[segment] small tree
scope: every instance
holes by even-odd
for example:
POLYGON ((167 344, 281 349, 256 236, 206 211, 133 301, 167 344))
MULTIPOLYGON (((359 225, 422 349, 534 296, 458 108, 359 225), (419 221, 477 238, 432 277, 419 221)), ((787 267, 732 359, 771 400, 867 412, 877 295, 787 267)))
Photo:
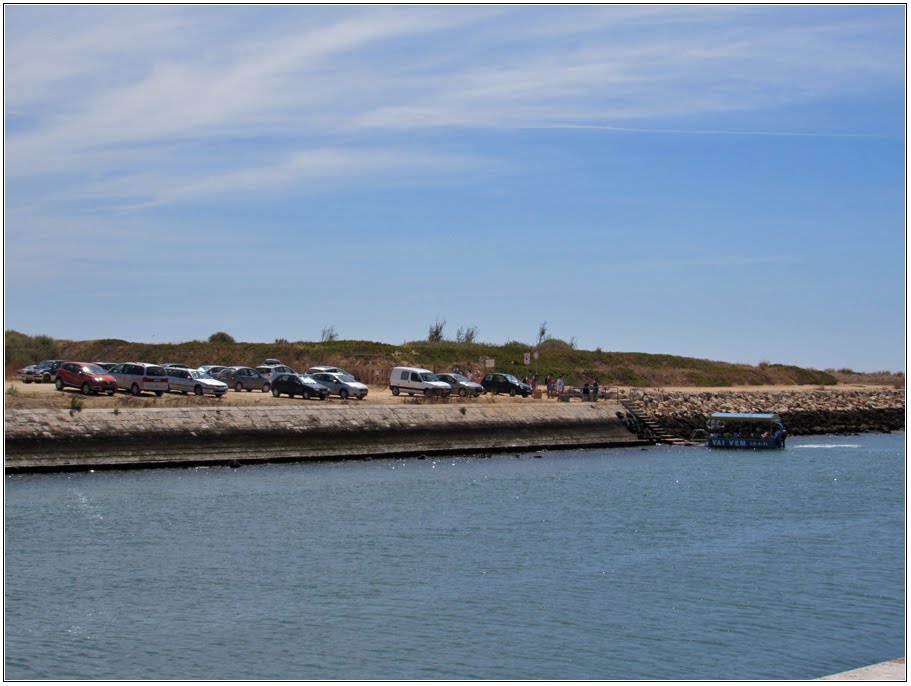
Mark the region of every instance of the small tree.
POLYGON ((548 338, 547 322, 545 321, 540 324, 539 329, 536 345, 540 345, 542 342, 548 338))
POLYGON ((328 326, 322 329, 321 338, 321 342, 329 342, 338 340, 338 334, 333 324, 328 326))
POLYGON ((477 326, 472 326, 465 329, 459 328, 456 335, 456 341, 460 343, 474 343, 476 340, 478 332, 477 326))
POLYGON ((222 331, 217 332, 212 334, 208 339, 208 343, 228 344, 232 344, 236 343, 235 339, 228 334, 222 331))
POLYGON ((447 321, 437 318, 436 322, 429 327, 428 338, 428 342, 441 342, 443 339, 443 329, 447 321))

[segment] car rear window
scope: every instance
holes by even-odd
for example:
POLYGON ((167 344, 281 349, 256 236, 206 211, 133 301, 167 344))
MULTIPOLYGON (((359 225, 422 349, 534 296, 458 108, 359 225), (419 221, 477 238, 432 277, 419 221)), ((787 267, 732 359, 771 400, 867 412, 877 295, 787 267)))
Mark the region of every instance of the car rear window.
POLYGON ((148 376, 157 376, 166 377, 167 375, 163 367, 157 366, 151 366, 146 368, 144 374, 148 376))

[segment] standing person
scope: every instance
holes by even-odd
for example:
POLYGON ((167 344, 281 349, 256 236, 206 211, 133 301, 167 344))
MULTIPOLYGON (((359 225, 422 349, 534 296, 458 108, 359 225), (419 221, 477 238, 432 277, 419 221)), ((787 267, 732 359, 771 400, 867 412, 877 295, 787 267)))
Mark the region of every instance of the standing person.
POLYGON ((556 384, 556 394, 559 396, 563 392, 565 385, 565 381, 564 376, 562 373, 558 378, 556 384))
POLYGON ((548 398, 552 397, 552 392, 553 380, 550 374, 547 374, 544 381, 546 388, 548 398))
POLYGON ((599 386, 597 379, 595 379, 593 383, 592 390, 592 401, 595 402, 598 400, 599 386))
POLYGON ((532 376, 531 383, 532 392, 534 392, 538 383, 538 374, 536 373, 532 376))

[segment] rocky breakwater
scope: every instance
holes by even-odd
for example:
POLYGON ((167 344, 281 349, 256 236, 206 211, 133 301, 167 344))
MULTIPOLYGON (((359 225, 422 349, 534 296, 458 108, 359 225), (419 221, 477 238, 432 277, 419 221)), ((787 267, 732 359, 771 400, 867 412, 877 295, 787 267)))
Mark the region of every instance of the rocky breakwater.
POLYGON ((469 404, 370 406, 355 404, 314 404, 264 407, 187 408, 52 410, 7 410, 5 414, 5 468, 7 472, 52 471, 110 468, 179 466, 363 458, 566 448, 643 445, 616 417, 622 406, 613 402, 577 404, 496 404, 483 401, 469 404))
POLYGON ((900 430, 905 428, 905 389, 842 389, 834 387, 826 389, 774 391, 744 391, 730 390, 707 392, 668 392, 656 390, 630 392, 630 397, 635 400, 669 432, 682 438, 689 438, 695 429, 704 429, 709 415, 714 412, 768 412, 780 414, 790 435, 867 433, 900 430))

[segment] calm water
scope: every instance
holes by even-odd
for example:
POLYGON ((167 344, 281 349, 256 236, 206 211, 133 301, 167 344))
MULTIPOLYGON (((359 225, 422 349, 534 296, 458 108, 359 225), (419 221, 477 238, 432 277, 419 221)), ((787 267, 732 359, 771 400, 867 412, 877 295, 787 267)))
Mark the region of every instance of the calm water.
POLYGON ((904 434, 791 439, 785 452, 729 452, 674 448, 563 452, 437 460, 382 460, 319 464, 7 477, 5 487, 5 677, 14 679, 805 679, 904 655, 904 434))

